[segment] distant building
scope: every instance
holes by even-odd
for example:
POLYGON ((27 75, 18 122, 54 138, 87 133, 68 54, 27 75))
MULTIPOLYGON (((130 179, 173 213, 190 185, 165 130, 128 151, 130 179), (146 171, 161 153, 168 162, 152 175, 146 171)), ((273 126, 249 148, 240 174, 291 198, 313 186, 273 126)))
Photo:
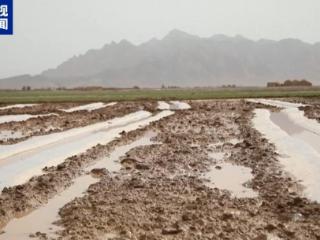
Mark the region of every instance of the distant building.
POLYGON ((312 83, 311 82, 304 79, 300 80, 287 80, 282 83, 280 82, 269 82, 267 83, 267 87, 311 87, 312 85, 312 83))
POLYGON ((281 83, 277 82, 268 82, 267 85, 267 87, 280 87, 281 85, 281 83))

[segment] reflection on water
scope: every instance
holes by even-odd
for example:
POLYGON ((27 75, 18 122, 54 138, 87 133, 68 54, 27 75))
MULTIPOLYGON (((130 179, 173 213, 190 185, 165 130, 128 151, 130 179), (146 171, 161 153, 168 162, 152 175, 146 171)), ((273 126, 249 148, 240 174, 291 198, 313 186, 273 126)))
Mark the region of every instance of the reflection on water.
POLYGON ((81 197, 84 191, 86 191, 89 186, 90 185, 98 181, 98 179, 93 178, 89 175, 85 175, 78 178, 74 181, 74 184, 60 194, 49 200, 48 204, 45 205, 39 208, 27 215, 23 217, 12 220, 4 229, 5 233, 0 235, 0 240, 16 240, 29 239, 29 234, 39 232, 45 233, 49 236, 53 237, 55 233, 59 228, 58 226, 51 224, 58 219, 58 212, 60 208, 72 200, 76 197, 81 197))
POLYGON ((279 160, 286 170, 294 176, 297 180, 301 180, 305 190, 304 192, 306 196, 312 200, 320 201, 320 138, 319 134, 320 125, 304 117, 302 112, 297 109, 292 107, 281 111, 282 112, 275 113, 265 109, 256 109, 253 121, 255 128, 258 130, 276 146, 277 150, 280 154, 279 160))
MULTIPOLYGON (((209 170, 204 176, 205 179, 210 180, 207 183, 208 187, 217 188, 229 191, 233 197, 242 198, 253 198, 258 196, 258 193, 249 188, 243 185, 251 180, 253 176, 250 168, 232 164, 224 161, 230 156, 230 152, 226 152, 221 150, 221 145, 217 144, 211 144, 212 149, 213 151, 208 154, 209 158, 214 161, 216 165, 212 166, 209 170)), ((228 142, 238 143, 240 141, 237 139, 233 139, 228 142)))
POLYGON ((99 103, 93 103, 79 106, 67 109, 62 109, 62 111, 67 112, 84 111, 92 111, 103 108, 108 106, 112 106, 116 104, 116 102, 112 102, 107 104, 102 102, 97 102, 99 103))
POLYGON ((272 112, 270 116, 271 121, 273 122, 290 135, 291 135, 303 132, 304 130, 303 128, 292 123, 287 115, 282 112, 272 112))
MULTIPOLYGON (((6 186, 10 186, 23 183, 33 176, 41 174, 42 170, 45 166, 54 166, 62 162, 67 158, 83 152, 92 147, 98 144, 105 144, 115 139, 123 131, 129 131, 134 130, 152 121, 157 117, 155 116, 151 116, 150 112, 140 111, 135 113, 129 114, 124 117, 114 119, 108 123, 104 122, 95 124, 81 128, 73 129, 64 132, 51 134, 43 136, 34 137, 23 142, 12 145, 0 145, 0 156, 15 153, 17 154, 0 160, 0 189, 6 186), (5 152, 1 151, 2 148, 5 152)), ((161 113, 158 114, 161 118, 161 113)))
POLYGON ((24 135, 23 133, 19 131, 3 130, 1 131, 0 132, 0 140, 5 141, 7 141, 11 139, 21 138, 25 136, 24 135))
POLYGON ((11 115, 6 115, 0 116, 0 124, 10 122, 18 122, 27 120, 32 118, 43 117, 55 115, 58 115, 53 113, 52 114, 48 114, 34 115, 29 114, 11 115))
POLYGON ((156 107, 160 110, 169 110, 170 109, 170 105, 167 103, 163 101, 158 101, 158 107, 156 107))
POLYGON ((226 190, 230 191, 231 195, 238 198, 253 198, 258 196, 258 193, 253 190, 253 189, 245 187, 244 184, 251 180, 254 177, 251 173, 251 169, 246 167, 235 165, 228 163, 224 162, 216 166, 212 166, 209 172, 205 176, 206 179, 210 180, 208 186, 226 190))
POLYGON ((92 126, 77 129, 73 129, 65 132, 46 135, 32 138, 24 142, 12 145, 0 145, 0 155, 14 153, 18 150, 18 154, 0 160, 0 189, 6 186, 11 186, 23 183, 33 176, 42 173, 42 169, 46 166, 53 166, 62 162, 69 157, 81 153, 98 144, 105 144, 115 139, 123 131, 131 131, 145 126, 164 117, 169 116, 175 112, 165 110, 153 116, 149 112, 141 111, 131 114, 129 114, 122 118, 117 118, 105 123, 99 123, 92 126), (1 149, 8 150, 4 154, 1 149), (19 153, 19 149, 24 152, 19 153), (37 144, 40 147, 36 148, 37 144))
POLYGON ((187 103, 179 101, 170 101, 170 109, 173 110, 184 110, 189 109, 192 107, 187 103))
MULTIPOLYGON (((90 185, 98 181, 98 179, 91 176, 89 173, 92 169, 99 168, 105 168, 110 172, 115 172, 119 171, 121 167, 119 159, 132 149, 136 147, 149 145, 158 143, 151 140, 157 134, 153 132, 147 132, 144 136, 129 144, 117 148, 106 157, 99 160, 85 169, 88 174, 76 178, 71 186, 53 198, 49 200, 48 204, 46 204, 38 209, 23 217, 12 220, 4 229, 5 233, 0 236, 0 240, 10 239, 11 240, 25 239, 29 238, 30 233, 40 232, 45 233, 50 237, 54 237, 56 231, 60 230, 62 229, 52 223, 58 220, 58 210, 78 196, 80 198, 90 185)), ((108 234, 102 239, 108 239, 116 235, 108 234)))
POLYGON ((272 112, 270 116, 271 121, 281 128, 284 131, 290 135, 303 140, 305 142, 312 146, 312 147, 320 153, 320 137, 318 133, 310 129, 306 128, 302 125, 291 121, 287 114, 283 111, 279 111, 281 112, 272 112))
POLYGON ((192 107, 187 103, 179 101, 171 101, 168 103, 164 101, 158 101, 158 107, 156 107, 160 110, 184 110, 189 109, 192 107))
POLYGON ((141 146, 145 146, 155 144, 157 144, 151 140, 151 139, 156 136, 156 133, 152 132, 148 132, 141 138, 127 145, 121 146, 116 148, 109 156, 102 159, 97 162, 86 169, 89 171, 96 168, 98 169, 100 168, 104 168, 108 169, 109 172, 117 172, 121 169, 120 158, 121 157, 126 156, 124 155, 132 149, 141 146))
POLYGON ((4 107, 0 107, 0 110, 5 110, 7 109, 20 108, 30 107, 35 106, 40 104, 17 104, 13 105, 9 105, 4 107))
POLYGON ((300 103, 296 103, 288 102, 278 100, 268 99, 264 99, 260 98, 262 99, 246 99, 247 102, 260 103, 266 105, 273 106, 275 107, 288 109, 289 108, 296 108, 301 107, 306 105, 300 103))

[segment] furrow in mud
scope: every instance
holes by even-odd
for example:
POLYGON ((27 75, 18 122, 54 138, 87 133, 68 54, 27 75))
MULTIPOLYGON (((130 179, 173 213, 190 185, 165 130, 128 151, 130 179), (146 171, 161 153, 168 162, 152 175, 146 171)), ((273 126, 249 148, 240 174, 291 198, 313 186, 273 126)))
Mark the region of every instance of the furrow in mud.
POLYGON ((33 177, 27 182, 23 184, 11 187, 5 187, 0 196, 0 226, 4 225, 12 218, 23 215, 45 203, 52 197, 71 184, 72 179, 81 174, 81 173, 85 166, 94 161, 105 156, 111 150, 115 148, 115 146, 124 144, 133 140, 147 129, 139 130, 154 121, 157 121, 162 118, 170 115, 174 112, 168 111, 163 111, 152 116, 131 123, 118 129, 112 129, 113 133, 106 132, 105 134, 108 138, 108 143, 103 145, 99 144, 89 149, 83 153, 70 157, 57 166, 47 167, 44 168, 45 174, 33 177), (117 137, 119 133, 124 136, 120 138, 117 137), (127 135, 126 131, 130 131, 127 135))
MULTIPOLYGON (((64 189, 91 164, 105 157, 114 150, 138 139, 150 130, 157 133, 155 144, 130 148, 124 157, 120 159, 120 170, 110 172, 102 169, 103 165, 93 165, 92 174, 99 178, 96 183, 90 185, 86 193, 69 202, 59 210, 59 217, 55 223, 58 231, 53 239, 207 239, 305 239, 318 240, 320 236, 320 204, 302 196, 302 185, 285 170, 279 160, 276 147, 257 130, 253 126, 254 111, 256 107, 265 109, 265 105, 235 100, 233 101, 190 101, 191 109, 177 111, 172 115, 152 123, 146 127, 128 132, 123 132, 119 138, 105 145, 98 145, 81 154, 69 158, 57 166, 46 168, 46 174, 34 178, 22 185, 4 189, 0 197, 0 218, 3 225, 16 216, 26 214, 31 210, 46 203, 51 198, 64 189), (220 185, 207 175, 214 167, 214 171, 228 171, 226 166, 251 171, 241 183, 241 191, 251 191, 255 194, 240 195, 231 187, 220 185)), ((50 239, 46 232, 33 234, 37 239, 50 239)), ((279 111, 279 108, 269 106, 268 109, 279 111)), ((161 103, 162 108, 168 106, 161 103)))
POLYGON ((68 130, 73 128, 84 127, 88 125, 109 120, 113 118, 119 117, 141 110, 145 110, 151 112, 156 112, 157 102, 123 102, 113 105, 105 104, 103 108, 94 109, 91 105, 91 111, 81 110, 81 108, 76 111, 68 112, 63 111, 60 109, 69 109, 75 106, 75 104, 41 104, 34 106, 25 108, 11 109, 0 112, 1 115, 7 115, 26 114, 30 115, 43 114, 53 114, 51 115, 33 117, 24 121, 14 122, 9 122, 0 124, 0 132, 20 132, 22 136, 18 137, 14 135, 10 138, 10 135, 6 134, 9 138, 7 137, 0 139, 0 144, 6 145, 13 144, 26 140, 31 137, 44 135, 68 130))
POLYGON ((273 236, 283 239, 319 239, 319 219, 320 208, 318 204, 300 196, 299 184, 284 171, 277 158, 274 147, 252 126, 253 109, 252 105, 237 101, 227 102, 204 101, 192 103, 192 110, 182 111, 162 121, 153 124, 151 128, 160 131, 156 139, 160 144, 135 148, 127 153, 128 160, 123 162, 123 171, 115 176, 106 172, 98 183, 91 185, 86 195, 71 202, 61 209, 58 224, 62 229, 59 233, 62 239, 82 238, 91 239, 101 239, 101 236, 114 236, 107 239, 251 239, 268 239, 273 236), (228 190, 208 187, 204 175, 213 164, 218 166, 218 162, 208 156, 210 152, 225 152, 224 161, 252 169, 253 179, 244 186, 258 192, 257 197, 243 198, 234 197, 228 190), (232 141, 238 139, 238 144, 232 141))

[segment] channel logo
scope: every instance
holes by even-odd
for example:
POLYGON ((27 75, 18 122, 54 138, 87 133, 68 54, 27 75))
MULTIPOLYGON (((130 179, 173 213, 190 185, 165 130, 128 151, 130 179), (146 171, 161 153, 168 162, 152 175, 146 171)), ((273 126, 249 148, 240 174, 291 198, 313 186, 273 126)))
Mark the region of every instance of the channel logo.
POLYGON ((13 33, 13 0, 0 0, 0 35, 12 35, 13 33))

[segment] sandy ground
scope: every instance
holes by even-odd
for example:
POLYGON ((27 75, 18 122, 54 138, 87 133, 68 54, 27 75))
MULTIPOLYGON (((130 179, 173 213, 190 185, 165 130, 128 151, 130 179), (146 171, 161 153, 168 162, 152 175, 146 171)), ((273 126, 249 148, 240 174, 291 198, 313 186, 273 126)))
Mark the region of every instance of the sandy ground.
MULTIPOLYGON (((98 178, 97 183, 91 185, 85 195, 80 196, 67 204, 60 209, 57 224, 61 229, 55 239, 212 239, 320 239, 320 204, 309 200, 301 196, 302 186, 282 168, 278 160, 275 147, 256 130, 252 126, 253 111, 257 107, 266 107, 259 104, 236 101, 195 101, 191 103, 192 109, 178 111, 174 114, 139 130, 122 133, 121 137, 105 145, 98 145, 82 154, 70 157, 56 167, 46 168, 44 175, 38 176, 21 185, 4 189, 0 196, 0 225, 4 226, 15 217, 25 215, 40 206, 70 185, 75 178, 85 173, 84 169, 89 165, 109 155, 112 151, 141 137, 148 131, 156 132, 155 144, 133 148, 120 159, 121 170, 115 173, 102 169, 92 169, 91 175, 98 178), (223 172, 225 166, 221 161, 252 169, 252 179, 243 184, 257 194, 251 197, 240 197, 227 190, 216 187, 205 178, 212 167, 223 172)), ((84 119, 75 117, 73 126, 80 126, 91 119, 90 114, 84 119)), ((51 239, 46 233, 33 233, 32 237, 40 239, 51 239)), ((152 110, 156 108, 155 103, 144 103, 144 107, 152 110)), ((130 103, 126 103, 124 108, 131 112, 130 103)), ((226 176, 226 181, 237 176, 226 176)), ((125 109, 120 114, 126 114, 125 109)))

